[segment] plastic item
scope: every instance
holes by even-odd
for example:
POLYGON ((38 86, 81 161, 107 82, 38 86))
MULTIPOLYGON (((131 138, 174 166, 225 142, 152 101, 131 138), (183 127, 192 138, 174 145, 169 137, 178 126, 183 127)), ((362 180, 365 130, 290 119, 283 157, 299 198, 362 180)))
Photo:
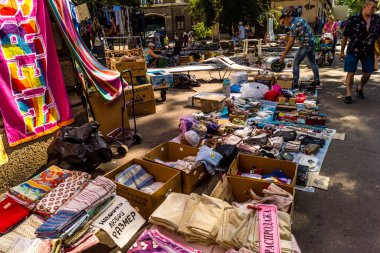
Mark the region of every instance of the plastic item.
POLYGON ((241 95, 242 98, 251 98, 262 99, 264 96, 269 90, 268 86, 264 85, 265 84, 258 83, 252 82, 254 83, 248 83, 242 84, 241 95))
POLYGON ((223 92, 226 96, 228 99, 230 96, 230 80, 228 79, 224 79, 223 84, 223 92))

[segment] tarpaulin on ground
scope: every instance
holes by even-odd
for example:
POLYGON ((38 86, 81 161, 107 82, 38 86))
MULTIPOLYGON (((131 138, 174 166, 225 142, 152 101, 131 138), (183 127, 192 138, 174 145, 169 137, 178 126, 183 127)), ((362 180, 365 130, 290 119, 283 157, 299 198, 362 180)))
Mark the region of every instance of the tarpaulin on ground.
POLYGON ((0 107, 3 118, 8 140, 10 146, 14 146, 52 132, 62 126, 72 123, 72 114, 68 97, 65 88, 53 38, 49 16, 43 0, 2 0, 0 4, 0 107))
POLYGON ((72 19, 69 0, 47 0, 48 3, 54 15, 66 42, 76 60, 92 83, 97 89, 105 100, 110 101, 118 97, 121 93, 123 85, 119 77, 120 76, 119 72, 113 71, 106 68, 97 61, 88 50, 74 26, 72 19))

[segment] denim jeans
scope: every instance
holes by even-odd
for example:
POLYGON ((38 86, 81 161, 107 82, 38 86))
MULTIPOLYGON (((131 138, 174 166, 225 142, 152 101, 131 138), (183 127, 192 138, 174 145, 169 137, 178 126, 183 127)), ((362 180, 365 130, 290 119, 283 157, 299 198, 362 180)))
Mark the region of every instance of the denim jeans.
POLYGON ((300 65, 303 60, 304 60, 306 56, 308 60, 312 68, 312 69, 314 76, 314 80, 315 82, 319 82, 319 71, 315 56, 315 48, 304 47, 300 47, 298 50, 294 59, 293 68, 293 85, 295 85, 295 87, 298 87, 299 76, 300 72, 300 65))

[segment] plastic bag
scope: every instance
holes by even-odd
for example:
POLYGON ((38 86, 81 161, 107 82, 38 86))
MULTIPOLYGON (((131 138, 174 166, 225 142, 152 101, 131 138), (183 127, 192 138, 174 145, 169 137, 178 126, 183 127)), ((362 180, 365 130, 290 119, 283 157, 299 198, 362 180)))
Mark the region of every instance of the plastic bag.
POLYGON ((264 85, 265 84, 258 83, 252 82, 254 83, 246 83, 242 84, 241 93, 241 98, 251 98, 260 99, 264 97, 264 96, 269 90, 268 86, 264 85))

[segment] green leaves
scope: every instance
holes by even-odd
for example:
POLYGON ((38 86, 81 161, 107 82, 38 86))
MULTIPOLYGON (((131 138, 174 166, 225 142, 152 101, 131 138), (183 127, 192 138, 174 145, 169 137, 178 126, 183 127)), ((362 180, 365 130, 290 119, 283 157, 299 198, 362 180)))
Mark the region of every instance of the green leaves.
POLYGON ((210 38, 212 34, 212 32, 211 28, 206 27, 204 23, 202 22, 200 22, 195 25, 192 26, 192 27, 194 31, 196 36, 198 36, 201 40, 204 39, 210 38))

